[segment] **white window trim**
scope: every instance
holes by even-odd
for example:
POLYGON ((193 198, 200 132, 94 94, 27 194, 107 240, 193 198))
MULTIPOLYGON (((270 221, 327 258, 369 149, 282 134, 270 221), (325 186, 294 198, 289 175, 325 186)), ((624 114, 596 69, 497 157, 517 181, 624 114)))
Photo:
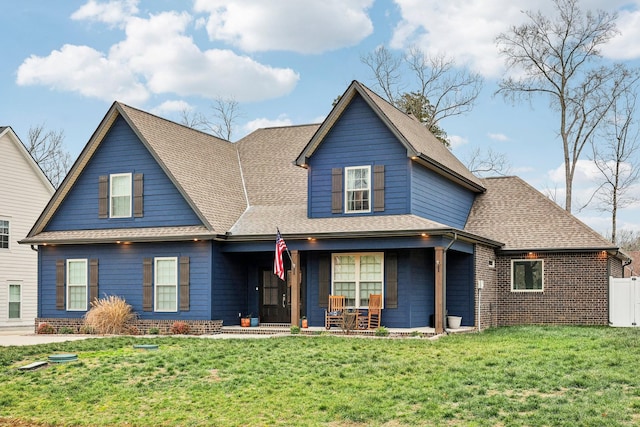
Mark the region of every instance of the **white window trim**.
POLYGON ((510 278, 511 286, 511 292, 516 292, 539 293, 544 292, 545 284, 544 276, 545 278, 544 269, 544 259, 512 259, 511 262, 510 278), (542 284, 541 289, 514 289, 514 262, 524 262, 542 262, 542 272, 541 270, 542 277, 542 284))
POLYGON ((371 165, 363 165, 361 166, 353 166, 344 168, 344 201, 345 213, 371 213, 372 197, 372 186, 371 165), (347 185, 348 183, 348 170, 357 170, 359 169, 366 169, 368 176, 368 185, 367 190, 369 195, 368 210, 349 210, 349 200, 348 196, 349 190, 347 185))
POLYGON ((352 256, 356 257, 355 279, 356 285, 355 306, 350 306, 347 308, 354 308, 367 309, 369 306, 360 306, 360 257, 369 255, 380 256, 382 260, 381 271, 381 285, 382 303, 384 308, 385 278, 385 260, 383 252, 358 252, 356 253, 331 253, 331 294, 334 295, 334 284, 335 278, 334 274, 335 270, 335 256, 352 256))
POLYGON ((9 281, 7 288, 7 319, 10 321, 14 321, 21 320, 23 315, 23 287, 21 282, 13 281, 9 281), (10 290, 12 286, 18 286, 20 290, 20 298, 19 302, 20 306, 19 317, 10 317, 10 303, 17 301, 11 301, 11 294, 10 290))
POLYGON ((87 301, 88 299, 88 259, 67 259, 66 266, 66 311, 87 311, 88 307, 87 301), (69 269, 70 263, 80 262, 84 263, 85 279, 84 285, 80 285, 76 284, 72 285, 69 284, 69 269), (69 304, 71 301, 69 292, 71 287, 76 288, 84 287, 84 308, 70 308, 69 304))
POLYGON ((178 279, 178 257, 155 257, 154 260, 154 312, 178 312, 178 279), (157 274, 157 265, 158 261, 166 261, 170 260, 174 261, 175 274, 174 275, 175 279, 175 283, 172 285, 165 285, 167 284, 159 285, 157 282, 158 275, 157 274), (157 305, 158 299, 158 291, 159 287, 175 287, 175 309, 158 309, 157 305))
POLYGON ((118 174, 111 174, 109 177, 109 218, 128 218, 132 217, 132 205, 133 201, 132 180, 132 173, 122 173, 118 174), (112 207, 113 201, 114 196, 112 192, 113 186, 113 179, 121 176, 127 176, 129 179, 129 194, 128 192, 129 200, 129 206, 128 215, 113 215, 112 207))
POLYGON ((7 248, 1 247, 0 246, 0 250, 11 250, 11 232, 12 228, 11 225, 11 221, 9 218, 5 217, 0 217, 0 221, 6 221, 7 223, 8 230, 7 241, 7 248))

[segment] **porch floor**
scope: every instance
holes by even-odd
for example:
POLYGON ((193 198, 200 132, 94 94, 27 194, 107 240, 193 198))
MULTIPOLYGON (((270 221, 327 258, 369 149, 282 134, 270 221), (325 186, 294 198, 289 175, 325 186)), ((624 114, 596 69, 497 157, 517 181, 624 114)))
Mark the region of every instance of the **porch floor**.
MULTIPOLYGON (((261 324, 256 327, 242 327, 238 325, 226 326, 222 326, 221 334, 252 335, 290 335, 290 324, 261 324)), ((323 334, 338 335, 363 336, 375 336, 376 330, 357 330, 345 331, 339 328, 332 328, 328 330, 323 327, 309 327, 300 329, 300 335, 319 335, 323 334)), ((416 328, 386 328, 389 332, 389 337, 433 337, 437 336, 434 328, 428 327, 420 327, 416 328)), ((478 331, 475 327, 462 326, 456 329, 446 329, 446 333, 466 333, 478 331)))

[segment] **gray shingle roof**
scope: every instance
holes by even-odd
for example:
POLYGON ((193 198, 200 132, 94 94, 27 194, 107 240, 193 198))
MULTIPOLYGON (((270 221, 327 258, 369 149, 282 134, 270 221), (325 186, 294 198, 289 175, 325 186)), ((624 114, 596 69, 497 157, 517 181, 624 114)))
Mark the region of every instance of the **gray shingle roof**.
POLYGON ((485 193, 477 196, 465 227, 465 231, 483 236, 504 243, 503 250, 606 249, 616 249, 613 244, 524 181, 518 177, 484 178, 483 183, 487 189, 485 193))

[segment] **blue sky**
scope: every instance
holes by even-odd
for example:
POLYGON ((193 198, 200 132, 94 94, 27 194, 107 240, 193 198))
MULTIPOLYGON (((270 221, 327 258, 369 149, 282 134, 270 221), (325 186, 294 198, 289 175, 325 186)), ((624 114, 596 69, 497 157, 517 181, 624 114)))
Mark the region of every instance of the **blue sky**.
MULTIPOLYGON (((485 78, 485 86, 472 113, 443 120, 440 124, 452 138, 454 154, 465 161, 476 147, 506 154, 512 175, 518 175, 543 192, 550 190, 563 202, 562 148, 556 134, 558 120, 544 100, 529 104, 512 105, 493 95, 504 70, 504 60, 500 58, 494 41, 497 34, 525 21, 521 10, 552 11, 552 1, 500 0, 197 0, 193 1, 161 0, 77 1, 23 0, 4 3, 0 18, 2 57, 0 64, 0 125, 10 125, 24 142, 31 126, 42 124, 48 129, 65 131, 65 145, 74 158, 79 154, 113 101, 117 100, 178 122, 182 108, 210 115, 212 99, 231 96, 239 102, 241 114, 233 137, 234 141, 258 127, 320 122, 330 110, 332 101, 343 92, 352 80, 359 80, 376 91, 370 72, 359 58, 382 44, 399 53, 414 45, 431 54, 445 54, 485 78)), ((604 0, 582 0, 582 9, 618 11, 620 34, 602 51, 605 58, 637 66, 640 55, 640 1, 604 0)), ((575 177, 574 200, 586 200, 594 186, 593 171, 585 157, 575 177)), ((576 215, 601 233, 610 229, 608 215, 589 208, 576 215)), ((640 230, 640 205, 631 206, 620 213, 619 228, 640 230)))

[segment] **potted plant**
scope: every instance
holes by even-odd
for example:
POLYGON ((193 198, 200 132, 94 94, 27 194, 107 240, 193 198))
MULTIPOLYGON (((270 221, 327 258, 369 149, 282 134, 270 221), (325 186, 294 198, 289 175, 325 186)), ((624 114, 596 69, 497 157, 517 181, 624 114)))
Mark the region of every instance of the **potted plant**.
POLYGON ((251 324, 251 314, 248 314, 241 318, 241 326, 244 327, 249 327, 251 324))
POLYGON ((308 321, 306 317, 307 316, 302 316, 301 320, 301 324, 302 328, 308 328, 308 321))
POLYGON ((259 318, 257 317, 250 317, 250 326, 253 327, 257 327, 259 324, 259 318))

